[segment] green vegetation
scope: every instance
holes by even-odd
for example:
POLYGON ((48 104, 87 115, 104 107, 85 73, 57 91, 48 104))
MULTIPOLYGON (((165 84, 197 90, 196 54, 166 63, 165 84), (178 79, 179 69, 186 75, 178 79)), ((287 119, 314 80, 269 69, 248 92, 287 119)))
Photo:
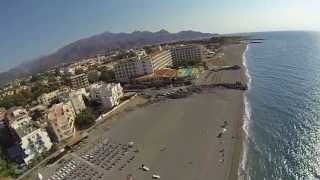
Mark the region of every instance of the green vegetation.
POLYGON ((0 107, 4 107, 8 109, 11 107, 16 106, 24 106, 31 102, 33 99, 31 98, 33 98, 31 93, 26 91, 23 91, 19 93, 14 95, 10 95, 5 97, 1 100, 0 101, 0 107))
POLYGON ((229 44, 241 43, 239 42, 244 39, 242 38, 244 37, 238 36, 222 36, 220 37, 214 37, 210 39, 210 43, 218 43, 222 45, 229 44))
POLYGON ((43 161, 45 159, 51 155, 58 150, 57 146, 55 145, 53 145, 50 150, 44 152, 40 154, 41 153, 37 153, 34 159, 33 159, 29 162, 28 167, 30 169, 32 168, 43 161))
POLYGON ((49 91, 53 89, 51 89, 47 86, 39 84, 41 83, 37 83, 33 85, 31 89, 32 94, 32 98, 35 99, 44 93, 46 93, 51 92, 49 91))
POLYGON ((86 109, 79 114, 76 118, 75 122, 75 126, 79 129, 85 129, 89 127, 95 123, 95 117, 92 110, 89 108, 86 109))
POLYGON ((100 76, 99 75, 99 71, 92 71, 88 73, 88 79, 90 83, 94 83, 98 81, 99 81, 100 76))
POLYGON ((31 76, 33 77, 30 79, 31 84, 32 83, 37 82, 43 79, 41 75, 40 74, 36 74, 31 76))
POLYGON ((0 179, 2 179, 4 177, 16 177, 20 174, 17 171, 17 167, 15 163, 7 161, 6 159, 5 161, 4 154, 3 156, 2 151, 0 151, 0 179))
POLYGON ((154 49, 150 46, 146 46, 142 48, 147 52, 145 53, 149 54, 154 52, 154 49))
POLYGON ((0 107, 4 107, 8 109, 9 108, 15 106, 25 106, 35 100, 41 95, 44 93, 47 93, 58 89, 58 88, 62 85, 54 80, 56 79, 50 78, 51 83, 49 84, 51 85, 43 85, 40 81, 45 78, 42 76, 36 75, 29 81, 34 81, 32 84, 31 91, 22 91, 16 94, 7 96, 0 100, 0 107))
POLYGON ((100 80, 106 82, 111 82, 115 80, 115 72, 112 70, 103 70, 101 73, 100 80))

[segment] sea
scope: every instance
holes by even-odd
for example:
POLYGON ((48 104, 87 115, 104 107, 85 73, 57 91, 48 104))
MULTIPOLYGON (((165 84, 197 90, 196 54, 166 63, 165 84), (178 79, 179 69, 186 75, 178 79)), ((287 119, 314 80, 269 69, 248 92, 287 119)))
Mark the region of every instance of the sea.
POLYGON ((249 85, 249 90, 245 93, 246 114, 243 128, 246 135, 243 146, 243 154, 239 171, 240 179, 249 180, 307 180, 320 179, 320 33, 316 32, 266 32, 250 34, 251 38, 263 38, 262 43, 256 44, 249 44, 244 55, 244 62, 248 69, 249 85))

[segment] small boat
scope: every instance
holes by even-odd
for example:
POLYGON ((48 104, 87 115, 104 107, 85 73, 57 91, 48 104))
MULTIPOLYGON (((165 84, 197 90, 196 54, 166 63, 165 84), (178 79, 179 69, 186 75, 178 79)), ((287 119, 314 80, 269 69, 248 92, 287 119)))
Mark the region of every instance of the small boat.
POLYGON ((146 171, 150 171, 150 168, 146 167, 148 166, 143 165, 141 166, 142 170, 146 171))
POLYGON ((223 128, 222 132, 224 133, 228 130, 226 128, 223 128))
POLYGON ((160 176, 156 174, 153 174, 152 177, 154 179, 160 179, 160 176))

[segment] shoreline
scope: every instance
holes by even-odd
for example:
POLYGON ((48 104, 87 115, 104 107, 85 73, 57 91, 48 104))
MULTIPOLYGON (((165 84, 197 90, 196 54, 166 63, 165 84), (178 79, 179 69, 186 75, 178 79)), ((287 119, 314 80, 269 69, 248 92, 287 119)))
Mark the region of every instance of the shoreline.
MULTIPOLYGON (((225 54, 220 58, 216 59, 212 61, 208 61, 209 67, 224 66, 232 66, 237 65, 241 67, 240 71, 226 71, 219 73, 209 73, 205 74, 202 80, 200 76, 200 83, 229 83, 240 82, 247 85, 249 90, 251 81, 246 63, 246 53, 250 45, 246 43, 242 43, 240 44, 235 44, 224 46, 222 50, 222 54, 225 54)), ((231 122, 231 126, 232 136, 230 139, 226 138, 225 141, 230 141, 230 150, 233 151, 226 155, 231 157, 226 166, 226 175, 224 179, 229 180, 240 179, 240 174, 244 152, 244 146, 246 134, 244 127, 247 116, 246 103, 246 91, 235 91, 231 94, 241 93, 241 98, 237 99, 227 102, 231 104, 235 101, 241 104, 238 109, 240 113, 236 115, 239 117, 231 122)), ((235 109, 230 109, 228 113, 238 113, 235 109)), ((212 106, 217 106, 218 103, 212 102, 212 106)), ((226 93, 231 90, 224 90, 226 93)))
POLYGON ((248 44, 247 42, 245 51, 243 53, 243 58, 242 56, 243 62, 243 68, 245 69, 245 73, 247 78, 247 83, 248 90, 243 93, 244 112, 242 122, 242 127, 240 132, 241 136, 241 141, 239 146, 240 150, 240 156, 238 165, 237 178, 238 179, 244 179, 244 172, 245 164, 247 160, 247 148, 246 144, 248 133, 248 125, 250 118, 250 106, 249 101, 247 96, 247 92, 250 90, 251 86, 251 81, 252 81, 251 77, 249 73, 248 65, 247 64, 247 60, 246 56, 249 49, 249 42, 248 44))
MULTIPOLYGON (((142 163, 151 168, 153 172, 159 174, 164 179, 184 179, 188 180, 201 179, 237 179, 241 160, 243 137, 243 126, 245 110, 244 99, 245 91, 239 90, 221 88, 217 88, 203 93, 191 95, 190 97, 165 101, 135 108, 131 110, 123 110, 123 112, 116 115, 109 120, 102 122, 100 126, 94 127, 95 131, 90 132, 89 143, 78 151, 70 153, 80 157, 80 152, 87 151, 95 147, 96 138, 107 139, 111 140, 112 142, 124 144, 134 141, 139 151, 134 161, 127 165, 125 171, 112 171, 106 172, 108 179, 125 179, 130 173, 134 178, 141 179, 150 179, 150 175, 142 172, 137 169, 142 163), (226 131, 221 137, 216 136, 225 128, 221 127, 227 122, 226 131)), ((207 71, 200 76, 196 82, 201 84, 247 82, 245 71, 243 55, 245 51, 245 44, 235 44, 222 47, 224 55, 220 58, 210 59, 209 67, 217 66, 227 66, 238 65, 242 69, 232 70, 224 70, 217 72, 207 71)), ((46 175, 51 174, 52 168, 39 170, 46 175)), ((73 158, 68 155, 64 158, 73 158)))
MULTIPOLYGON (((247 121, 248 116, 246 110, 247 112, 247 101, 246 95, 247 91, 243 91, 242 94, 242 100, 243 106, 241 107, 242 115, 241 113, 241 118, 235 123, 234 128, 234 134, 236 138, 234 142, 233 141, 233 145, 232 150, 233 148, 232 160, 230 166, 229 176, 225 179, 231 180, 238 179, 241 177, 242 165, 245 160, 244 158, 245 154, 245 150, 244 150, 246 134, 245 129, 245 121, 247 121)), ((249 90, 250 88, 250 84, 251 80, 249 75, 248 72, 248 68, 246 62, 246 57, 245 57, 249 47, 249 44, 241 44, 242 47, 240 51, 241 56, 239 58, 241 61, 241 75, 246 77, 242 80, 242 83, 247 84, 248 88, 249 90)))
POLYGON ((236 159, 234 163, 232 164, 234 171, 231 173, 236 175, 234 177, 229 179, 240 179, 242 176, 243 167, 246 161, 246 155, 245 144, 247 132, 247 124, 246 124, 250 117, 250 115, 248 111, 248 106, 247 91, 250 90, 251 86, 251 79, 248 68, 247 64, 246 53, 247 53, 249 48, 249 44, 245 44, 243 45, 247 47, 245 49, 242 53, 242 63, 243 73, 245 74, 246 78, 246 82, 248 89, 249 90, 244 91, 243 94, 243 102, 244 106, 243 107, 243 116, 240 122, 239 127, 240 125, 239 134, 239 139, 235 144, 235 151, 234 158, 236 159))

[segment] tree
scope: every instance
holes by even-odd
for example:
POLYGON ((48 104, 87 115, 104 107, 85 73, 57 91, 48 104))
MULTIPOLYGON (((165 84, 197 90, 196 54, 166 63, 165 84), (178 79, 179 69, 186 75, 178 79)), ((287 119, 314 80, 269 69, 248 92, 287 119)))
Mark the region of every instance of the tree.
POLYGON ((115 72, 112 70, 105 70, 101 72, 100 80, 106 82, 112 82, 115 78, 115 72))
POLYGON ((9 108, 15 106, 24 106, 31 102, 33 97, 31 93, 26 91, 23 91, 19 93, 14 95, 10 95, 5 97, 1 100, 0 101, 0 107, 4 107, 8 109, 9 108))
POLYGON ((82 74, 86 71, 82 70, 84 69, 79 68, 75 69, 75 74, 77 75, 82 74))
POLYGON ((40 80, 40 77, 37 75, 32 75, 31 79, 30 80, 31 83, 36 82, 40 80))
POLYGON ((71 76, 67 75, 61 75, 61 81, 63 85, 65 85, 69 84, 69 77, 71 76))
POLYGON ((75 122, 76 127, 79 129, 84 129, 89 127, 95 123, 95 117, 91 109, 89 108, 88 108, 84 110, 78 115, 77 116, 75 122))
POLYGON ((42 116, 43 118, 43 116, 42 112, 38 109, 37 109, 33 111, 31 115, 31 116, 34 121, 38 121, 42 116))
POLYGON ((60 72, 59 68, 55 68, 54 72, 54 76, 60 76, 60 72))
POLYGON ((151 54, 150 53, 154 52, 153 48, 150 46, 147 46, 143 47, 143 48, 147 54, 151 54))
POLYGON ((90 83, 93 83, 99 81, 99 72, 97 71, 92 71, 88 73, 88 79, 90 83))
POLYGON ((48 86, 42 85, 39 83, 37 83, 33 85, 31 89, 32 95, 32 99, 34 100, 38 98, 38 97, 44 93, 46 93, 50 92, 50 90, 48 86))
POLYGON ((5 177, 17 177, 19 175, 16 170, 17 169, 15 164, 6 160, 4 155, 0 149, 0 179, 4 178, 5 177))

